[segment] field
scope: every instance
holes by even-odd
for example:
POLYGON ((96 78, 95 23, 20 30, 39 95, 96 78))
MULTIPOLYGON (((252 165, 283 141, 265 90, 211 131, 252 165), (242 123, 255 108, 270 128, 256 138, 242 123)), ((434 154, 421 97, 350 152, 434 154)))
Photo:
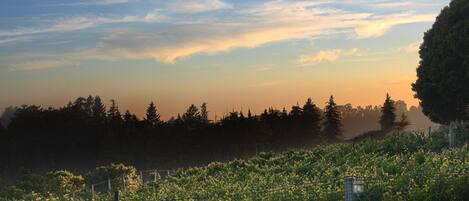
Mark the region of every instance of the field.
MULTIPOLYGON (((255 157, 245 160, 237 160, 227 163, 213 163, 205 167, 176 170, 167 178, 141 184, 136 169, 114 164, 115 169, 125 169, 124 173, 115 178, 127 178, 114 180, 112 185, 120 188, 120 200, 343 200, 344 177, 353 176, 362 178, 365 183, 365 192, 358 197, 361 200, 466 200, 469 196, 469 148, 467 144, 468 136, 467 132, 459 133, 456 137, 456 146, 448 149, 447 129, 443 128, 429 136, 417 133, 392 133, 380 140, 367 140, 357 143, 347 143, 319 146, 311 150, 296 150, 278 154, 262 153, 255 157)), ((63 194, 52 192, 46 189, 26 189, 20 184, 3 191, 3 197, 7 196, 7 192, 15 191, 18 197, 9 200, 73 200, 89 200, 91 196, 89 184, 98 180, 95 175, 106 174, 103 167, 94 172, 94 177, 85 174, 84 181, 86 185, 79 191, 63 189, 63 194)), ((96 187, 94 200, 110 200, 114 194, 96 187)))

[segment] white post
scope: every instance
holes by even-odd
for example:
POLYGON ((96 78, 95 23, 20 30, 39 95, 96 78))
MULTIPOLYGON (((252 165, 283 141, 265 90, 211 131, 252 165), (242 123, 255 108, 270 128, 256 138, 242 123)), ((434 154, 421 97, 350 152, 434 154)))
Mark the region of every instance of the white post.
POLYGON ((91 200, 93 201, 95 196, 94 185, 93 183, 91 186, 92 199, 91 200))
POLYGON ((143 186, 144 181, 143 174, 143 173, 144 172, 140 171, 140 181, 143 186))
POLYGON ((111 179, 108 179, 108 192, 111 192, 111 179))

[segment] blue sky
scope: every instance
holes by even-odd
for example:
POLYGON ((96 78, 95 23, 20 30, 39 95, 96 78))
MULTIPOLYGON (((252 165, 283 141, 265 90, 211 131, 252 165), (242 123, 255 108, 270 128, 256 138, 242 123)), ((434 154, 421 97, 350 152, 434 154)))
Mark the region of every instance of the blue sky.
POLYGON ((213 113, 222 114, 233 109, 252 108, 257 112, 268 106, 285 107, 310 97, 321 105, 331 93, 336 95, 339 103, 351 103, 355 105, 379 104, 386 92, 411 104, 417 104, 410 89, 410 85, 415 79, 415 71, 418 61, 418 46, 425 31, 429 29, 439 11, 448 4, 449 0, 363 0, 271 1, 177 0, 173 1, 147 0, 80 0, 76 1, 42 0, 2 0, 0 6, 0 109, 9 105, 38 104, 45 106, 58 106, 77 96, 100 95, 106 99, 115 98, 120 102, 122 108, 141 114, 146 104, 152 100, 157 102, 165 118, 183 111, 188 104, 207 101, 212 108, 213 113))

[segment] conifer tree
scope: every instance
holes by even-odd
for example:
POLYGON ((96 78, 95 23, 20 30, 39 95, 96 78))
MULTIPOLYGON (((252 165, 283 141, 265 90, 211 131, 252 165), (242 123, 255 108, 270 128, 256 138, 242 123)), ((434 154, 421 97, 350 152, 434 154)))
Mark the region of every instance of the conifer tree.
POLYGON ((323 131, 323 135, 327 141, 331 142, 337 140, 337 138, 342 134, 341 125, 342 127, 341 120, 341 116, 339 111, 338 110, 337 105, 334 101, 334 99, 332 95, 331 95, 329 100, 325 108, 324 114, 323 131))
POLYGON ((315 134, 319 134, 320 132, 320 126, 321 116, 320 109, 313 103, 311 98, 308 98, 302 109, 302 123, 305 128, 307 133, 315 134))
POLYGON ((92 118, 93 116, 93 111, 94 97, 90 95, 86 98, 85 106, 84 108, 87 115, 87 116, 92 118))
POLYGON ((201 119, 202 123, 207 124, 209 123, 208 114, 207 103, 203 102, 205 103, 202 103, 201 108, 201 119))
POLYGON ((386 97, 385 101, 381 109, 382 114, 380 118, 380 122, 381 130, 384 131, 388 131, 392 129, 395 125, 396 118, 394 102, 391 98, 389 94, 387 94, 386 97))
POLYGON ((95 96, 94 99, 92 107, 92 116, 94 120, 100 123, 103 123, 106 117, 106 109, 99 96, 95 96))
POLYGON ((161 122, 160 117, 160 116, 157 112, 156 106, 155 106, 154 102, 151 102, 147 108, 146 113, 145 123, 147 127, 153 128, 157 127, 160 123, 161 122))
POLYGON ((110 121, 115 123, 118 122, 122 122, 122 117, 120 112, 118 108, 118 106, 115 100, 113 99, 111 99, 111 105, 108 111, 108 113, 107 115, 110 121))

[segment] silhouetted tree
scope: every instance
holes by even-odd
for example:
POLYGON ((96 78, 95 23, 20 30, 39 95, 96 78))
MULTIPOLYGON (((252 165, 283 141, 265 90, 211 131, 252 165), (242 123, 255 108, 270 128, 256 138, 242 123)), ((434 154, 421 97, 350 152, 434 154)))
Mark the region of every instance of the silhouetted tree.
POLYGON ((420 62, 417 71, 417 79, 412 88, 420 102, 423 109, 423 113, 429 117, 434 122, 446 124, 454 120, 464 120, 468 119, 464 112, 469 102, 469 56, 469 36, 468 25, 469 1, 465 0, 452 0, 449 5, 443 9, 437 18, 431 29, 425 33, 423 43, 420 47, 420 62))
POLYGON ((92 107, 92 116, 95 121, 99 123, 103 123, 105 121, 106 117, 106 109, 99 96, 95 96, 92 107))
POLYGON ((93 117, 93 112, 94 98, 93 96, 89 95, 86 99, 84 106, 85 114, 86 112, 87 117, 93 117))
POLYGON ((202 103, 201 108, 201 119, 202 123, 207 124, 209 123, 209 116, 208 118, 209 113, 208 115, 207 103, 203 102, 205 103, 202 103))
POLYGON ((313 103, 311 98, 308 98, 302 109, 302 123, 306 130, 307 134, 307 135, 314 136, 312 135, 317 135, 321 132, 320 131, 321 113, 319 108, 313 103))
POLYGON ((198 108, 193 104, 191 104, 186 111, 182 116, 182 120, 185 122, 199 122, 201 119, 201 115, 198 108))
POLYGON ((182 114, 181 120, 188 130, 194 130, 198 128, 201 124, 201 115, 198 108, 193 104, 191 104, 183 115, 182 114))
POLYGON ((388 131, 392 129, 394 127, 396 119, 395 109, 394 102, 389 95, 387 93, 385 101, 381 109, 381 112, 382 114, 379 121, 381 126, 381 130, 384 131, 388 131))
POLYGON ((120 125, 123 121, 122 117, 117 104, 115 100, 111 99, 111 104, 109 108, 107 116, 110 123, 112 127, 120 126, 120 125))
POLYGON ((146 126, 150 128, 154 128, 158 126, 161 123, 160 116, 157 112, 156 106, 155 106, 154 102, 151 102, 147 108, 146 111, 146 115, 145 122, 146 126))
POLYGON ((338 110, 337 105, 334 101, 333 96, 330 96, 330 98, 325 108, 324 115, 323 130, 323 134, 326 140, 331 141, 335 141, 342 134, 341 125, 342 127, 341 120, 341 116, 339 111, 338 110))

